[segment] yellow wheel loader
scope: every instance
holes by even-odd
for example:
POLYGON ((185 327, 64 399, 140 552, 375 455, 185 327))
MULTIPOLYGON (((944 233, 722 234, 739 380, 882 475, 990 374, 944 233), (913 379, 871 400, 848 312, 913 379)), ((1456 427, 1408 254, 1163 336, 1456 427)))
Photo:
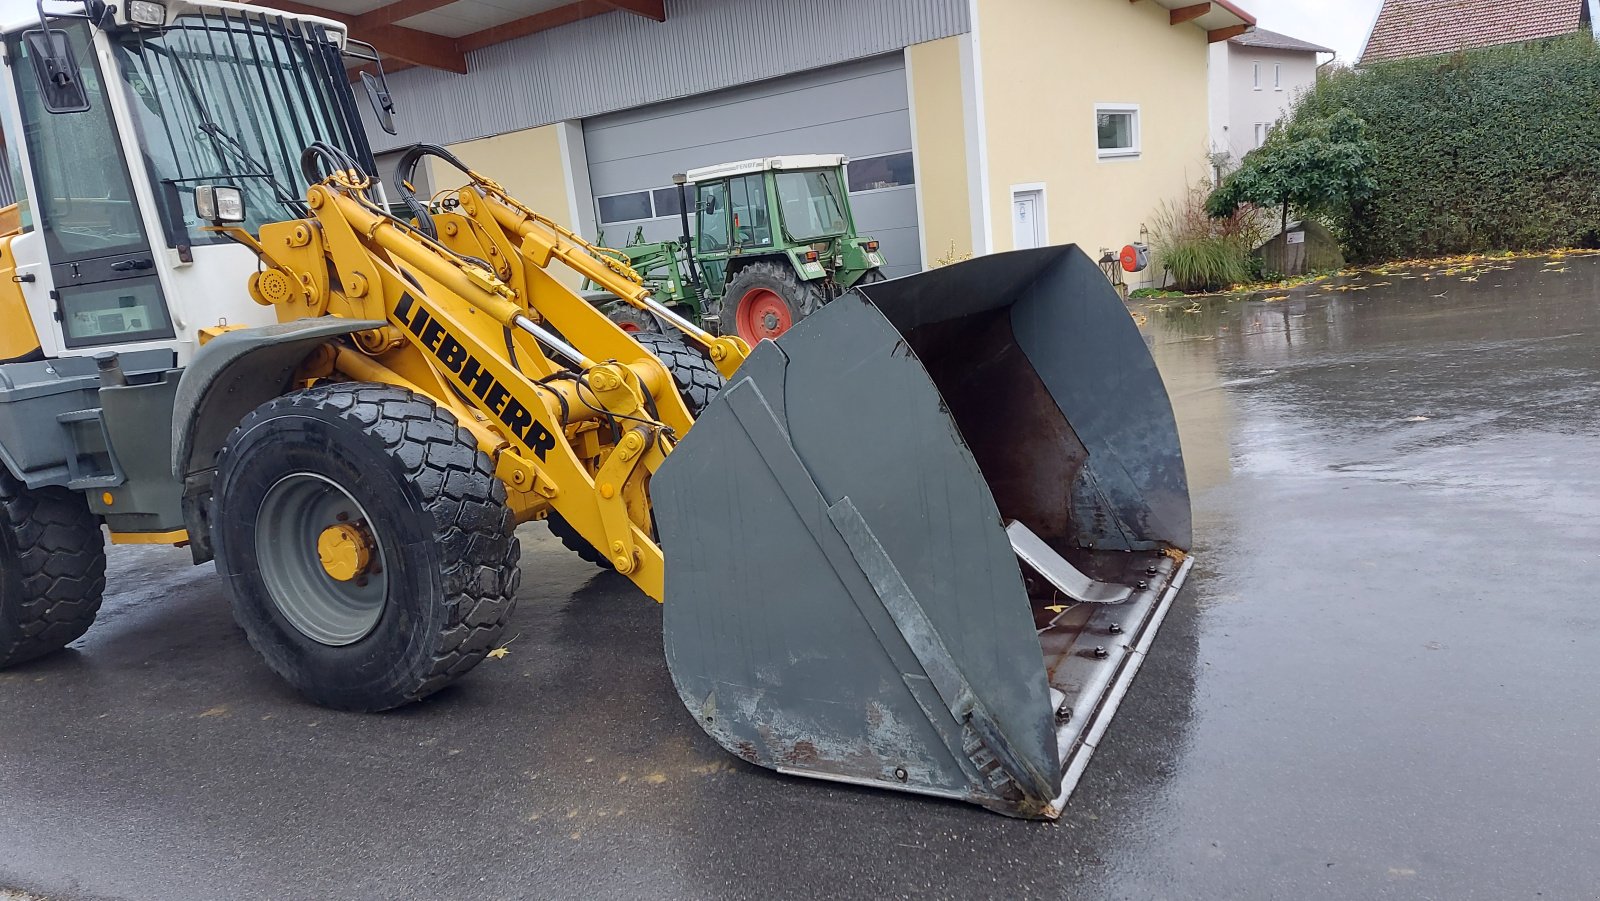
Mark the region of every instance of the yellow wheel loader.
MULTIPOLYGON (((376 57, 329 21, 212 0, 74 0, 0 22, 7 62, 2 126, 16 192, 0 254, 0 667, 58 650, 90 627, 105 586, 104 542, 188 545, 197 564, 215 560, 236 618, 269 667, 319 705, 374 712, 421 699, 469 671, 501 640, 520 586, 517 524, 542 519, 569 545, 664 603, 664 647, 673 682, 694 720, 733 755, 783 772, 962 799, 1020 817, 1054 818, 1096 746, 1187 572, 1190 525, 1184 469, 1168 398, 1135 327, 1092 261, 1074 246, 1004 254, 855 290, 772 342, 710 336, 654 300, 635 271, 531 209, 439 147, 415 147, 403 170, 431 156, 460 183, 397 219, 377 177, 344 57, 376 57), (674 336, 629 336, 555 277, 566 268, 676 328, 674 336)), ((367 76, 379 123, 391 112, 385 88, 367 76)))

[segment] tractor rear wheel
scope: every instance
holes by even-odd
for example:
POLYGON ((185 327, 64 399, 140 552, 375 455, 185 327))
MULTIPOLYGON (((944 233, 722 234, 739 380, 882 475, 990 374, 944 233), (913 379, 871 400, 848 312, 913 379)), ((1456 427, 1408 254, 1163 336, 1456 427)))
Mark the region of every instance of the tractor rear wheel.
POLYGON ((93 622, 101 604, 105 583, 104 539, 98 522, 82 496, 63 487, 29 489, 0 467, 0 609, 0 669, 53 653, 84 634, 93 622))
POLYGON ((764 261, 751 264, 738 272, 728 286, 723 300, 724 310, 721 318, 723 334, 735 333, 752 345, 765 338, 776 338, 818 307, 822 299, 820 292, 811 284, 800 279, 788 263, 764 261))
POLYGON ((504 486, 494 475, 492 463, 455 419, 424 396, 394 386, 344 383, 317 386, 272 400, 250 413, 228 438, 218 458, 213 535, 218 569, 227 581, 236 619, 268 666, 314 702, 339 709, 376 712, 424 698, 474 667, 497 644, 515 604, 519 550, 504 486))

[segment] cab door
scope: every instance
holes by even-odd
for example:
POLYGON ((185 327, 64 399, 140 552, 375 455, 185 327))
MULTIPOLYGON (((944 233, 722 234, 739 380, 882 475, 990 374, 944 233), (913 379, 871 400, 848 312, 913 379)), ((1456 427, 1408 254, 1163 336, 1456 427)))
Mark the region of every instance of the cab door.
POLYGON ((731 248, 731 233, 728 205, 728 184, 724 181, 697 184, 696 260, 704 276, 705 283, 713 296, 719 297, 723 294, 728 255, 731 248))
POLYGON ((31 198, 36 225, 44 238, 54 289, 51 294, 61 345, 67 350, 175 338, 173 325, 156 271, 156 261, 107 99, 108 89, 84 24, 72 23, 54 27, 65 34, 87 104, 63 109, 54 95, 44 91, 34 59, 42 45, 39 32, 11 36, 9 49, 34 187, 31 198))

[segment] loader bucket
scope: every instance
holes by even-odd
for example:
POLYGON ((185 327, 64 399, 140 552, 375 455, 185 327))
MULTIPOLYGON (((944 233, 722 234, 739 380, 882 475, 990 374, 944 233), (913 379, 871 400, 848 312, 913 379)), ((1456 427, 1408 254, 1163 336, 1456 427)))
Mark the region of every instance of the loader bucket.
POLYGON ((860 289, 820 309, 776 341, 761 343, 656 474, 651 490, 665 557, 665 657, 682 700, 707 732, 738 757, 782 772, 961 799, 1019 817, 1054 818, 1061 808, 1127 688, 1186 573, 1191 532, 1187 485, 1173 415, 1158 372, 1128 312, 1091 259, 1071 246, 996 255, 860 289))

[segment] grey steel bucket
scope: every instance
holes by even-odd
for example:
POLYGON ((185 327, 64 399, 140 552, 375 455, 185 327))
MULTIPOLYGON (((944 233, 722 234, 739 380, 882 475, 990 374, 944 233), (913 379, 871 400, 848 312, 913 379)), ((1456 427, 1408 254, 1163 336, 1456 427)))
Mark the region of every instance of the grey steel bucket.
POLYGON ((762 342, 653 478, 652 495, 666 561, 664 637, 668 667, 688 710, 725 749, 751 762, 785 772, 968 800, 1017 816, 1055 817, 1131 680, 1187 570, 1191 524, 1181 451, 1168 397, 1135 323, 1094 262, 1074 246, 1000 254, 868 287, 829 303, 775 342, 762 342))

